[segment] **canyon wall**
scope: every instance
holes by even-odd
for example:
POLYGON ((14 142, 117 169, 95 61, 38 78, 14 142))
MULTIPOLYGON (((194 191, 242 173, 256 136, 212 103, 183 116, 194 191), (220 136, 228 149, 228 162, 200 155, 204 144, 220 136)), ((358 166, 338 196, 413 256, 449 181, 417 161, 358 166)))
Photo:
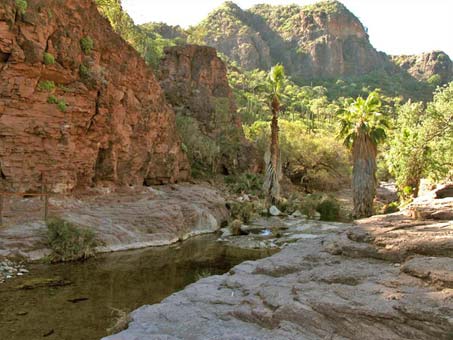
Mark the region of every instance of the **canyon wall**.
POLYGON ((54 192, 66 192, 78 188, 103 184, 132 185, 170 183, 186 179, 189 174, 189 164, 181 149, 180 141, 175 129, 175 114, 167 104, 163 92, 152 71, 134 49, 113 32, 109 23, 99 14, 95 4, 90 0, 65 0, 64 5, 58 0, 43 1, 29 0, 27 9, 21 8, 12 0, 4 0, 0 5, 0 176, 3 189, 19 191, 34 191, 40 189, 43 177, 54 192))
POLYGON ((178 114, 195 118, 200 124, 202 133, 214 140, 219 144, 222 153, 221 162, 218 170, 226 174, 231 174, 237 171, 256 171, 258 164, 253 147, 246 140, 244 134, 240 117, 237 110, 232 90, 229 85, 227 75, 227 68, 224 62, 219 58, 215 49, 208 46, 186 45, 167 48, 163 59, 160 64, 159 71, 159 77, 161 85, 165 92, 168 101, 178 114))

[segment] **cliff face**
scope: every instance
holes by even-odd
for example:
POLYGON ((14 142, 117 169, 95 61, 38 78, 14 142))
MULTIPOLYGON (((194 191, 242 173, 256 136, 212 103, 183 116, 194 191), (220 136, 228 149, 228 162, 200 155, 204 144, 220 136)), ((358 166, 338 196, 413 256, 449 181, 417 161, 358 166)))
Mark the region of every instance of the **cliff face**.
POLYGON ((14 0, 4 0, 0 5, 0 131, 0 170, 2 185, 17 191, 32 191, 40 188, 43 175, 53 191, 62 192, 106 182, 119 185, 136 185, 173 182, 184 179, 188 176, 188 163, 180 148, 180 142, 175 132, 175 119, 173 111, 166 103, 163 93, 152 72, 136 52, 115 33, 90 0, 65 0, 64 5, 58 0, 45 1, 28 0, 28 7, 24 13, 16 7, 14 0))
POLYGON ((438 75, 438 80, 434 79, 435 82, 446 83, 453 80, 453 63, 447 54, 441 51, 434 51, 429 53, 424 53, 420 55, 392 56, 392 59, 396 64, 416 79, 424 81, 429 81, 434 76, 438 75))
POLYGON ((210 14, 208 18, 200 24, 199 29, 204 35, 204 42, 208 45, 216 48, 246 69, 252 69, 256 68, 269 69, 272 64, 283 63, 289 73, 296 77, 313 78, 329 78, 341 76, 353 76, 362 75, 385 66, 386 62, 385 55, 378 53, 371 45, 365 28, 355 16, 340 3, 336 1, 326 1, 310 6, 301 7, 296 5, 282 6, 258 5, 245 12, 234 4, 229 2, 210 14))
POLYGON ((193 117, 200 123, 203 133, 215 140, 232 145, 238 145, 236 152, 230 150, 223 155, 221 167, 229 174, 236 169, 246 170, 253 166, 253 160, 251 159, 252 149, 247 143, 243 133, 241 121, 237 112, 233 94, 228 82, 226 65, 217 55, 217 51, 211 47, 192 45, 184 45, 186 46, 170 47, 165 50, 165 55, 160 65, 159 74, 160 83, 165 92, 168 101, 178 114, 193 117))

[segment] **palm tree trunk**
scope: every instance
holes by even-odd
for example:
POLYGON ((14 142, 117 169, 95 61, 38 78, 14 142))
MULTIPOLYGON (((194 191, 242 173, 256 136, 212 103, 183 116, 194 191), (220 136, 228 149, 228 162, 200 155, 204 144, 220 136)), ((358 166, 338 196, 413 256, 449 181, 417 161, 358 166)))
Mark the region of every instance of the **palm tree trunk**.
POLYGON ((270 154, 269 164, 266 165, 266 169, 265 188, 267 195, 267 206, 274 205, 278 202, 280 194, 280 187, 279 183, 280 169, 279 171, 280 163, 279 140, 279 136, 278 115, 280 107, 278 98, 274 96, 271 107, 272 109, 271 135, 270 154))
POLYGON ((368 217, 373 215, 373 203, 376 192, 376 164, 377 148, 369 136, 360 132, 353 144, 353 184, 354 218, 359 218, 368 217))
POLYGON ((272 112, 271 135, 271 160, 273 168, 276 170, 278 169, 279 159, 279 131, 278 120, 279 106, 279 102, 278 100, 275 96, 272 103, 272 112))

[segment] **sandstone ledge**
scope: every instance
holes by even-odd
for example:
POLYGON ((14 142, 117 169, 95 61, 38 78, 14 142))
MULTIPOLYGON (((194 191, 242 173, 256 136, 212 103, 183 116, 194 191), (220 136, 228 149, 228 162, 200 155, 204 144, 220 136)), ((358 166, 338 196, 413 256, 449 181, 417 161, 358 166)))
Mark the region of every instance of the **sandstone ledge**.
MULTIPOLYGON (((220 229, 221 223, 229 217, 224 200, 218 191, 208 186, 182 184, 152 188, 128 189, 118 190, 113 193, 95 193, 63 198, 50 198, 51 212, 71 222, 92 228, 98 237, 105 245, 99 248, 98 252, 107 252, 167 245, 197 235, 214 232, 220 229)), ((0 257, 23 256, 31 260, 37 260, 50 253, 45 244, 46 226, 39 215, 21 216, 24 220, 10 221, 5 228, 0 227, 0 257)), ((28 203, 38 205, 43 203, 36 199, 28 203)))

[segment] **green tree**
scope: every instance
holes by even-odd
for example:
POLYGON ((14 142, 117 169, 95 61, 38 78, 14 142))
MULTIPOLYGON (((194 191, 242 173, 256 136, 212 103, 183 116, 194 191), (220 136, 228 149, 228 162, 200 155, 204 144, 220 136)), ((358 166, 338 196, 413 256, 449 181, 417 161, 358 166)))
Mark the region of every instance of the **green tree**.
POLYGON ((283 65, 278 64, 272 68, 268 76, 268 82, 270 93, 270 106, 272 114, 271 129, 271 141, 269 151, 265 157, 266 169, 264 185, 264 189, 268 200, 268 204, 276 204, 280 196, 280 186, 279 182, 281 174, 281 167, 279 145, 279 134, 278 117, 280 110, 280 102, 282 94, 282 89, 285 78, 285 73, 283 65))
POLYGON ((345 145, 352 151, 353 163, 353 180, 352 185, 353 191, 354 213, 354 218, 370 217, 373 213, 373 202, 376 191, 376 165, 377 149, 378 143, 385 139, 388 126, 388 121, 384 115, 380 113, 382 105, 378 93, 372 91, 366 99, 359 97, 345 108, 340 111, 340 125, 341 127, 339 135, 343 140, 345 145))
POLYGON ((398 110, 397 130, 395 130, 390 145, 390 150, 387 157, 391 173, 395 176, 399 188, 403 195, 411 195, 417 198, 421 179, 425 177, 430 177, 437 182, 448 176, 453 166, 453 82, 446 86, 438 89, 435 93, 433 102, 429 103, 426 108, 422 103, 413 103, 409 102, 401 106, 398 110))

